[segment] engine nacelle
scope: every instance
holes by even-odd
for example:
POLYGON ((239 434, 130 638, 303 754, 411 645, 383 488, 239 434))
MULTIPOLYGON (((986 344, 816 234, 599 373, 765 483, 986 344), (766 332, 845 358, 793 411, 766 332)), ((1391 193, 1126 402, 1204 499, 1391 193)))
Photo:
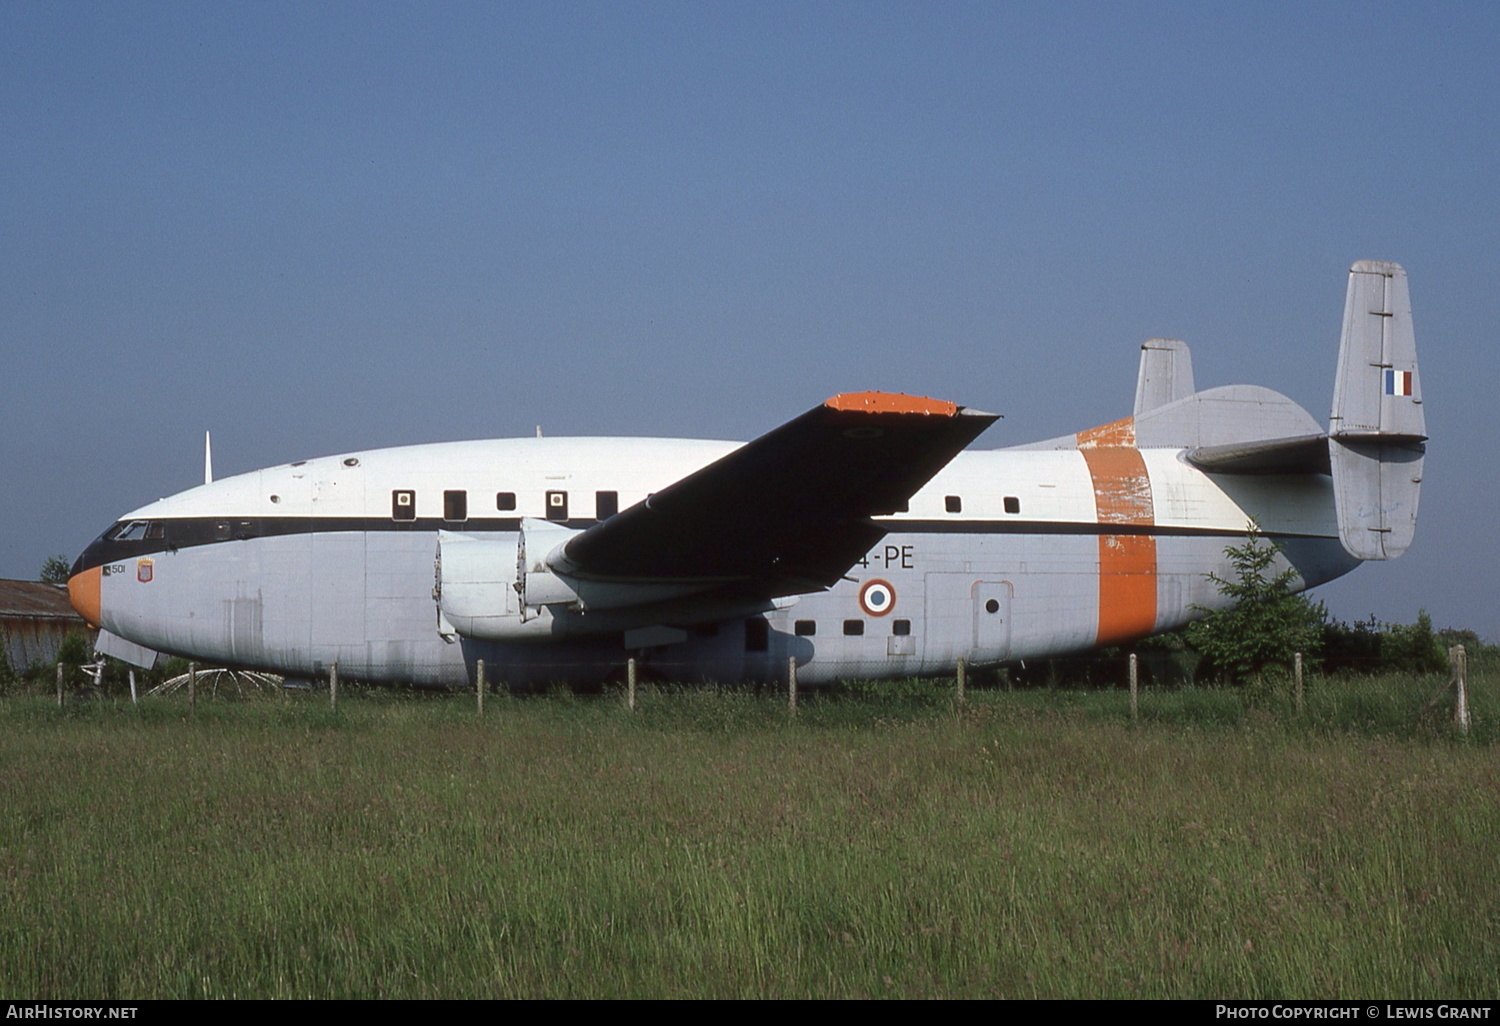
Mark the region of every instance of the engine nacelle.
POLYGON ((757 600, 703 601, 696 596, 714 585, 695 582, 647 583, 588 581, 555 572, 553 562, 564 562, 562 552, 567 540, 579 532, 546 521, 525 519, 517 540, 485 538, 445 531, 439 531, 434 592, 439 634, 497 641, 545 641, 673 624, 703 623, 764 612, 783 604, 757 600))
MULTIPOLYGON (((483 539, 447 531, 439 531, 433 596, 437 603, 440 633, 449 638, 456 633, 469 637, 495 638, 513 633, 521 627, 520 602, 516 586, 516 547, 514 541, 483 539)), ((549 636, 545 630, 537 636, 549 636)))

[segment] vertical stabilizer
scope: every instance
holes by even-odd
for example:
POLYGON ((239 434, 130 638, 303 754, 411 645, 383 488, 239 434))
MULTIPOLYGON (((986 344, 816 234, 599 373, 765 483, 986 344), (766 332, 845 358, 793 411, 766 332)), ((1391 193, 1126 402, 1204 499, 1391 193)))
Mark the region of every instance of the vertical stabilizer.
POLYGON ((1190 352, 1185 342, 1175 339, 1152 338, 1142 345, 1134 412, 1136 416, 1174 401, 1188 397, 1194 393, 1194 386, 1190 352))
POLYGON ((1351 267, 1329 432, 1329 446, 1339 530, 1344 549, 1357 558, 1371 560, 1394 559, 1408 548, 1414 535, 1426 435, 1406 273, 1398 264, 1378 261, 1358 261, 1351 267))

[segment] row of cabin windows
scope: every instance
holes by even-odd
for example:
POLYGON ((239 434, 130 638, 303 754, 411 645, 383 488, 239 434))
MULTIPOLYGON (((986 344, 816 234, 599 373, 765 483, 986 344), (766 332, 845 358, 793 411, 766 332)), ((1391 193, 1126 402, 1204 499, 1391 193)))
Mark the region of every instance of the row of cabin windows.
MULTIPOLYGON (((952 495, 946 495, 945 500, 945 510, 949 513, 962 513, 962 496, 952 495)), ((1003 500, 1003 509, 1006 514, 1019 514, 1021 510, 1019 497, 1013 496, 1005 496, 1003 500)))
MULTIPOLYGON (((769 622, 763 618, 754 618, 746 621, 745 649, 750 652, 763 652, 769 650, 769 622)), ((842 622, 842 633, 846 636, 864 636, 866 621, 858 619, 849 619, 842 622)), ((816 635, 816 620, 798 620, 794 622, 794 635, 805 637, 816 635)), ((892 635, 900 637, 911 635, 911 621, 907 619, 897 619, 892 621, 892 635)))
MULTIPOLYGON (((462 490, 446 490, 444 494, 444 521, 462 522, 468 519, 467 491, 462 490)), ((569 520, 569 506, 568 491, 552 490, 545 493, 545 515, 548 520, 563 521, 569 520)), ((402 489, 393 491, 392 518, 398 521, 415 521, 415 491, 402 489)), ((602 521, 619 513, 618 493, 614 491, 596 491, 595 496, 595 518, 602 521)), ((504 513, 517 510, 516 492, 497 492, 496 497, 496 509, 504 513)), ((1005 514, 1017 515, 1021 510, 1019 497, 1006 495, 1002 500, 1005 514)), ((948 494, 945 498, 945 511, 951 514, 962 513, 962 497, 948 494)))
MULTIPOLYGON (((863 636, 865 632, 866 621, 859 619, 847 619, 842 622, 842 633, 846 636, 863 636)), ((817 632, 816 620, 796 620, 794 624, 794 633, 798 636, 815 636, 817 632)), ((910 634, 911 622, 907 619, 897 619, 892 622, 892 629, 891 633, 895 636, 906 636, 910 634)))
MULTIPOLYGON (((467 490, 444 490, 443 519, 448 522, 463 522, 469 518, 467 490)), ((414 521, 416 517, 415 490, 399 489, 392 492, 392 519, 398 521, 414 521)), ((569 504, 568 491, 553 490, 545 492, 545 517, 554 521, 567 521, 569 517, 569 504)), ((595 518, 602 521, 619 513, 618 493, 614 491, 597 491, 595 495, 595 518)), ((499 491, 496 495, 496 509, 502 512, 514 511, 517 507, 516 493, 499 491)))

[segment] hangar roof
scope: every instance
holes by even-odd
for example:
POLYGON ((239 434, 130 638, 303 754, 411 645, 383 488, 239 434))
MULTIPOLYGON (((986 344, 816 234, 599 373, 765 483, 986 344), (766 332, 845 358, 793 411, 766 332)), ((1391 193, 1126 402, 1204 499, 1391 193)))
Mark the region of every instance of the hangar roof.
POLYGON ((0 618, 61 619, 81 622, 81 618, 72 608, 65 585, 38 582, 0 579, 0 618))

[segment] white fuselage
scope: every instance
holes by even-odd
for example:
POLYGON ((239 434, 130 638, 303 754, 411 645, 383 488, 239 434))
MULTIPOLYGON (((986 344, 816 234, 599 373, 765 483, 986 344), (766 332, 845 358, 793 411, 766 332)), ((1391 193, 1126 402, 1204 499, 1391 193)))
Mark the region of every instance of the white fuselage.
POLYGON ((900 677, 949 671, 958 658, 989 664, 1115 644, 1172 628, 1225 603, 1207 573, 1228 573, 1225 546, 1240 543, 1253 519, 1309 587, 1357 566, 1339 544, 1330 480, 1320 475, 1208 475, 1181 459, 1181 449, 1015 449, 961 452, 910 499, 909 511, 878 520, 890 532, 833 588, 748 610, 674 607, 641 613, 562 613, 535 629, 522 626, 523 610, 496 603, 493 619, 503 627, 516 617, 515 640, 468 637, 440 621, 434 590, 439 531, 513 545, 525 516, 579 529, 634 504, 736 448, 738 443, 673 439, 526 438, 410 446, 320 458, 230 477, 133 510, 88 549, 75 570, 75 601, 108 632, 147 649, 291 675, 319 675, 335 662, 344 677, 446 686, 468 682, 483 658, 489 679, 518 685, 602 679, 634 653, 658 674, 684 680, 768 680, 783 677, 792 658, 802 681, 900 677), (885 582, 889 595, 867 591, 871 581, 885 582))

